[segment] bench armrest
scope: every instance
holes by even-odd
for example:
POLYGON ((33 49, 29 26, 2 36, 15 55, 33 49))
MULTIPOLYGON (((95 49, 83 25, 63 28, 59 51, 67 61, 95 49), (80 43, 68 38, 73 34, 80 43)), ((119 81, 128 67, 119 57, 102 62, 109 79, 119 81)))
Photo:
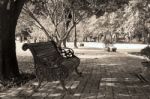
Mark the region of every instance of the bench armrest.
POLYGON ((25 52, 29 47, 27 43, 24 43, 22 47, 22 48, 25 52))

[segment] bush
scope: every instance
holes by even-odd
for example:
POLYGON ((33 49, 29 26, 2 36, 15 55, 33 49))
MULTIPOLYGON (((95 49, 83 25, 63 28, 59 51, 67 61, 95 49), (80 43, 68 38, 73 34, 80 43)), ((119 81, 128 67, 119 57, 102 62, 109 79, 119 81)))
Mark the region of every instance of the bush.
POLYGON ((84 45, 84 43, 80 43, 80 46, 83 47, 84 45))
POLYGON ((141 50, 141 55, 143 55, 147 57, 149 60, 150 58, 150 47, 148 46, 146 47, 145 48, 141 50))

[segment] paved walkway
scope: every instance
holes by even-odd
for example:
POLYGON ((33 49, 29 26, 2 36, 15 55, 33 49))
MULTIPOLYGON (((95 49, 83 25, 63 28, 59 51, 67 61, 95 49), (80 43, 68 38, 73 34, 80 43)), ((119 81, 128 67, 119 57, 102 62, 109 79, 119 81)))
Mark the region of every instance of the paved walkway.
POLYGON ((148 83, 144 83, 139 80, 135 75, 137 73, 141 72, 142 65, 139 63, 143 60, 139 57, 137 57, 123 53, 118 52, 116 53, 111 52, 109 53, 104 51, 94 50, 90 50, 86 51, 81 51, 80 53, 76 52, 79 57, 85 57, 81 59, 81 62, 79 70, 83 72, 84 77, 78 77, 75 73, 68 79, 67 83, 67 87, 72 89, 73 93, 72 95, 68 95, 63 92, 59 82, 44 82, 42 86, 37 93, 32 93, 32 90, 29 89, 32 88, 28 86, 24 86, 17 88, 11 88, 11 89, 4 92, 0 92, 0 97, 7 98, 13 97, 15 99, 150 99, 150 86, 148 83), (88 56, 89 55, 93 58, 89 58, 88 56))

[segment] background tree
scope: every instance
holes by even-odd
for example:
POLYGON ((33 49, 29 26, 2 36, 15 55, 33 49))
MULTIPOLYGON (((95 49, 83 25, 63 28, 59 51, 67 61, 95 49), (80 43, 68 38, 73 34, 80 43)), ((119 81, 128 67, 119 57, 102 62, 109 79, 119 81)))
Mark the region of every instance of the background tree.
POLYGON ((84 11, 80 10, 79 12, 80 5, 81 6, 78 1, 75 3, 71 1, 55 0, 41 0, 37 1, 33 1, 28 3, 24 7, 23 13, 28 14, 31 18, 35 20, 36 24, 42 29, 45 34, 46 34, 47 38, 54 39, 57 43, 59 47, 64 41, 64 46, 66 46, 65 43, 67 39, 67 38, 72 30, 75 26, 77 24, 83 19, 85 15, 84 11), (44 20, 47 20, 47 23, 51 23, 48 25, 44 25, 42 21, 39 20, 40 18, 44 20), (76 14, 76 17, 73 16, 73 14, 76 14), (52 29, 50 31, 50 28, 54 28, 52 29), (74 9, 77 8, 79 9, 74 9))

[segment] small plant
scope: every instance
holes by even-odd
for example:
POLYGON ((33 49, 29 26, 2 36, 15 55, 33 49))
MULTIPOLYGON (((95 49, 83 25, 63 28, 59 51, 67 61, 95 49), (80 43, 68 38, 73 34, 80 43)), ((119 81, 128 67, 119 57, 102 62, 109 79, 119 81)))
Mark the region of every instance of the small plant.
POLYGON ((145 48, 141 50, 141 55, 143 55, 147 57, 149 60, 150 58, 150 47, 148 46, 146 47, 145 48))
POLYGON ((139 74, 140 80, 144 81, 145 82, 150 82, 150 47, 149 46, 145 47, 145 48, 141 50, 141 55, 144 55, 146 57, 146 61, 141 62, 142 66, 143 64, 142 73, 139 74))

